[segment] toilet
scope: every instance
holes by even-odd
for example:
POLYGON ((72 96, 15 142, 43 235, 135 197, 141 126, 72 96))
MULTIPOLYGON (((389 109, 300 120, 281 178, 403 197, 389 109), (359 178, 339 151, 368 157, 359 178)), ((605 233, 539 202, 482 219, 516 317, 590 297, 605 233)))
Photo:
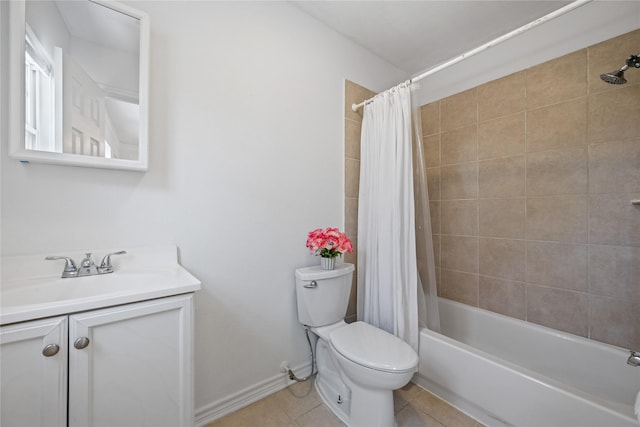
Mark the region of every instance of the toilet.
POLYGON ((354 268, 351 263, 336 264, 335 270, 323 270, 319 265, 295 270, 298 319, 317 337, 316 352, 317 376, 315 382, 316 389, 324 402, 339 419, 350 427, 393 427, 395 423, 393 399, 393 390, 403 387, 410 381, 418 366, 418 355, 407 343, 387 332, 360 321, 348 324, 344 320, 349 299, 354 268))

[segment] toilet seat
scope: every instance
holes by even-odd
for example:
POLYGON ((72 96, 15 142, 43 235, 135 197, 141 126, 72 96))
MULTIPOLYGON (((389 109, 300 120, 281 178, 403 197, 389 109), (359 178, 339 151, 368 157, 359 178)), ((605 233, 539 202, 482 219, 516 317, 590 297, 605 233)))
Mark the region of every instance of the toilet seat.
POLYGON ((333 324, 319 327, 312 327, 309 329, 319 337, 329 343, 329 335, 336 330, 345 327, 349 325, 343 320, 340 321, 333 324))
POLYGON ((333 330, 329 334, 329 342, 332 348, 346 358, 357 364, 367 368, 385 372, 395 373, 414 372, 418 363, 417 353, 406 343, 394 335, 363 322, 355 322, 333 330))

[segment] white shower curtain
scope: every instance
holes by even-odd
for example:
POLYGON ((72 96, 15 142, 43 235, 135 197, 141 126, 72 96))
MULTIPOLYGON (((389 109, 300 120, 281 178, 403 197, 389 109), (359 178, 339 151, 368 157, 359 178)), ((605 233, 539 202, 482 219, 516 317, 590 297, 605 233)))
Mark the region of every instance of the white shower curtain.
POLYGON ((417 269, 412 153, 412 115, 411 94, 409 84, 405 83, 377 96, 364 107, 361 142, 361 161, 358 220, 358 319, 387 331, 401 338, 417 351, 419 330, 418 319, 418 273, 417 269))

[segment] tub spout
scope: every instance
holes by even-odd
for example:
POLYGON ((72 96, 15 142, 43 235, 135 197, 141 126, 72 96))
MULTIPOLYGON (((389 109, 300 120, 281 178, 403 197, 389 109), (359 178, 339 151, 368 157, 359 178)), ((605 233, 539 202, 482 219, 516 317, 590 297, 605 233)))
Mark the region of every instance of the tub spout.
POLYGON ((627 364, 636 367, 640 366, 640 354, 633 351, 629 352, 631 353, 627 360, 627 364))

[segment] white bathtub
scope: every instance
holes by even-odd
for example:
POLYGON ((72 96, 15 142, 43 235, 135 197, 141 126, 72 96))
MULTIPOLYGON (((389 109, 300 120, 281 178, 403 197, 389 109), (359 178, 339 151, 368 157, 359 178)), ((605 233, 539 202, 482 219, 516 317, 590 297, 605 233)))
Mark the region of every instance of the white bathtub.
POLYGON ((420 360, 419 371, 413 381, 443 398, 489 426, 575 427, 639 427, 633 408, 637 394, 640 389, 640 368, 625 364, 630 352, 626 350, 440 298, 439 305, 443 335, 423 328, 420 335, 420 360))

